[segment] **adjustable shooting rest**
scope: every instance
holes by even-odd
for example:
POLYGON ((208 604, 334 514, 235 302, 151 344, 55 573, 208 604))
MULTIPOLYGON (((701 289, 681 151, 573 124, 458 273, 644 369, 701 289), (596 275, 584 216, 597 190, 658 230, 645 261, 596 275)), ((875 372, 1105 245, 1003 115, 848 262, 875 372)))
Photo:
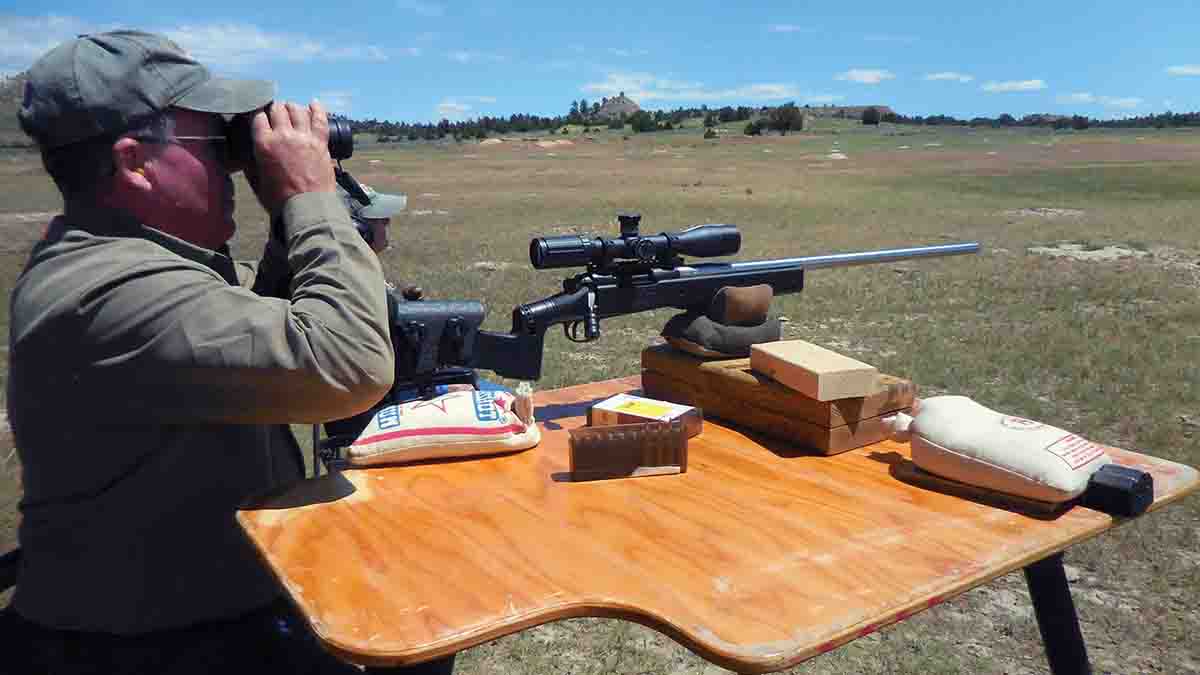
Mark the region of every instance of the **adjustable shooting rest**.
MULTIPOLYGON (((536 416, 543 428, 542 444, 526 452, 467 460, 337 472, 301 484, 238 513, 239 522, 328 649, 351 661, 368 665, 405 665, 449 654, 549 621, 580 616, 623 618, 656 628, 717 665, 748 674, 781 670, 906 618, 1016 569, 1024 569, 1053 673, 1090 672, 1062 562, 1062 550, 1116 526, 1121 520, 1079 506, 1052 516, 1023 513, 1020 508, 927 489, 913 482, 907 444, 883 442, 831 457, 817 456, 706 420, 703 433, 691 440, 686 474, 573 484, 567 475, 567 430, 582 425, 588 404, 639 387, 636 376, 538 393, 536 416)), ((1196 469, 1114 448, 1113 460, 1152 473, 1156 492, 1152 511, 1200 488, 1196 469)))

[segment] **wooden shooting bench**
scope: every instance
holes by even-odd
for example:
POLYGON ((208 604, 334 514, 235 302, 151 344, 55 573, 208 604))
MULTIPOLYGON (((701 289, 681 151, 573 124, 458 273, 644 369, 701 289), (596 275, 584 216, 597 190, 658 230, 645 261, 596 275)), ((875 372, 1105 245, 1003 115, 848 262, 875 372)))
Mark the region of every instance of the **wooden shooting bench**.
MULTIPOLYGON (((1020 507, 928 489, 915 479, 907 445, 886 441, 834 456, 814 455, 706 420, 703 433, 691 440, 686 474, 574 483, 568 477, 567 430, 582 425, 589 404, 639 387, 637 376, 536 393, 536 416, 544 430, 540 445, 526 452, 466 460, 337 472, 304 482, 238 513, 238 521, 326 647, 349 661, 372 666, 415 664, 556 619, 587 616, 628 619, 658 629, 713 663, 744 674, 779 671, 901 620, 1011 571, 1024 568, 1053 673, 1088 672, 1087 658, 1062 564, 1061 551, 1111 528, 1121 521, 1079 506, 1053 515, 1025 513, 1020 507)), ((1153 473, 1156 510, 1198 489, 1198 473, 1188 466, 1114 449, 1113 460, 1153 473)))

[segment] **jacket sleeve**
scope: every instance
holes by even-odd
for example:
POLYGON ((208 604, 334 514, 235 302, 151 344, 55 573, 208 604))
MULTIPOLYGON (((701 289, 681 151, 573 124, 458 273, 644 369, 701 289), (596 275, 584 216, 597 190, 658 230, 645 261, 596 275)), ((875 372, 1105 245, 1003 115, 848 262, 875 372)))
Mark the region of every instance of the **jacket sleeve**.
POLYGON ((260 296, 283 298, 289 298, 292 275, 288 262, 286 246, 273 237, 269 237, 261 257, 258 262, 244 261, 235 261, 234 265, 239 285, 250 289, 260 296))
POLYGON ((290 298, 263 297, 250 288, 232 286, 205 266, 166 253, 147 257, 104 276, 81 292, 76 308, 84 347, 75 382, 94 404, 91 411, 109 422, 157 420, 163 423, 316 423, 354 415, 377 403, 393 384, 394 358, 389 339, 384 282, 379 260, 356 231, 340 201, 332 193, 307 193, 290 198, 283 210, 287 267, 291 274, 290 298))

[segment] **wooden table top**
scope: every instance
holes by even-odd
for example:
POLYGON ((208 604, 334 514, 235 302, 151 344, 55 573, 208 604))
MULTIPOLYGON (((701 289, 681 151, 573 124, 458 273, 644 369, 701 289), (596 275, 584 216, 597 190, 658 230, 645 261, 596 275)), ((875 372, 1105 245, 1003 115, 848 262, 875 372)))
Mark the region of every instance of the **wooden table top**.
MULTIPOLYGON (((588 404, 640 386, 637 376, 536 393, 536 416, 544 430, 541 445, 525 452, 467 460, 345 471, 309 480, 238 513, 237 519, 325 645, 345 658, 366 665, 412 664, 457 651, 536 625, 567 617, 613 617, 635 621, 662 631, 710 661, 740 673, 782 670, 1107 530, 1116 523, 1107 515, 1079 507, 1049 517, 924 488, 914 479, 907 444, 883 442, 832 457, 811 455, 707 421, 702 434, 691 440, 686 474, 576 483, 568 480, 567 429, 582 426, 588 404)), ((1112 459, 1153 473, 1158 508, 1197 489, 1200 479, 1191 467, 1115 449, 1112 459)))

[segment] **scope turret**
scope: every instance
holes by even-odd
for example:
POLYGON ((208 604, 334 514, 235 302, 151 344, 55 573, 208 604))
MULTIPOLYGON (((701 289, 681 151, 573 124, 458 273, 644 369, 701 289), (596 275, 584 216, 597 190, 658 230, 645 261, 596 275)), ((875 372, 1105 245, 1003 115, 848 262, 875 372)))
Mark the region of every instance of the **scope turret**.
POLYGON ((580 235, 568 235, 535 238, 530 243, 530 261, 535 269, 551 269, 588 266, 603 268, 618 262, 627 261, 647 264, 672 265, 678 256, 711 257, 736 254, 740 248, 740 233, 735 225, 721 224, 697 225, 678 232, 646 236, 638 234, 639 215, 622 213, 620 217, 621 236, 612 238, 580 235))

